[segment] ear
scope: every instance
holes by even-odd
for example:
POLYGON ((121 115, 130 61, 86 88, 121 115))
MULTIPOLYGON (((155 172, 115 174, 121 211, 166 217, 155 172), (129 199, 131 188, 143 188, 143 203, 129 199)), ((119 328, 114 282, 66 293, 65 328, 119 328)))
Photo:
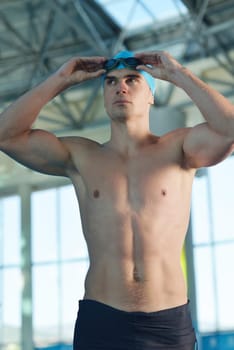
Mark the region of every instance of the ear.
POLYGON ((152 105, 154 104, 154 97, 151 91, 150 89, 150 91, 149 104, 152 105))

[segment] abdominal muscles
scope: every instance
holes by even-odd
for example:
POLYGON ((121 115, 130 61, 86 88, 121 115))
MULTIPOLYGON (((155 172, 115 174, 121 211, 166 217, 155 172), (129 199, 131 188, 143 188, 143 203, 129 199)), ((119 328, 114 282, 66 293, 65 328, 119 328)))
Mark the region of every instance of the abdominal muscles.
POLYGON ((85 284, 85 298, 93 299, 124 310, 154 311, 180 305, 187 302, 186 288, 180 263, 180 257, 189 218, 189 191, 185 187, 190 187, 190 180, 186 181, 182 176, 165 179, 165 175, 156 181, 150 174, 142 176, 136 171, 131 177, 131 183, 122 176, 118 175, 116 182, 110 183, 106 179, 103 183, 105 190, 95 187, 96 192, 91 192, 93 198, 86 201, 86 196, 81 209, 83 220, 83 229, 87 243, 90 259, 90 265, 85 284))
MULTIPOLYGON (((127 216, 116 225, 111 225, 105 224, 110 229, 104 234, 97 229, 96 233, 99 237, 94 238, 92 234, 88 243, 90 255, 90 267, 87 276, 85 286, 85 298, 97 300, 105 303, 114 307, 130 311, 136 310, 149 312, 175 306, 186 302, 186 292, 184 280, 180 264, 181 243, 171 235, 172 230, 169 228, 170 224, 164 230, 158 225, 154 227, 152 220, 147 220, 142 213, 142 218, 132 214, 127 216)), ((178 234, 176 233, 176 225, 174 225, 174 235, 178 234)))

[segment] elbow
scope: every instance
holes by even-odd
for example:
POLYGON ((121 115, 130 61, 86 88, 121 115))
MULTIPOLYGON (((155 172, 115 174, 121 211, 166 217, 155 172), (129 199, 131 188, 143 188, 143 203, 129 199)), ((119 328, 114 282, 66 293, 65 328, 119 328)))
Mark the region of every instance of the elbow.
POLYGON ((227 126, 227 136, 231 138, 232 140, 233 145, 234 143, 234 115, 233 118, 230 119, 227 126))
POLYGON ((8 133, 6 132, 0 132, 0 150, 3 151, 9 147, 6 146, 8 146, 10 138, 8 133))
POLYGON ((7 140, 5 136, 1 133, 0 134, 0 150, 3 151, 4 151, 4 150, 6 146, 6 140, 7 140))

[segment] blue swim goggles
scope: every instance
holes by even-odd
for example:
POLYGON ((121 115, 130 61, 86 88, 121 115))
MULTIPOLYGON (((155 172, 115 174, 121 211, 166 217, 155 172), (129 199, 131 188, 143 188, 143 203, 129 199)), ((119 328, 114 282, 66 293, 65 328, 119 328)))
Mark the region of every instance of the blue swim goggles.
POLYGON ((107 72, 112 70, 116 68, 120 65, 124 67, 132 69, 136 69, 137 66, 142 64, 144 63, 140 60, 134 57, 129 57, 125 58, 113 58, 108 60, 104 62, 103 68, 107 70, 107 72))

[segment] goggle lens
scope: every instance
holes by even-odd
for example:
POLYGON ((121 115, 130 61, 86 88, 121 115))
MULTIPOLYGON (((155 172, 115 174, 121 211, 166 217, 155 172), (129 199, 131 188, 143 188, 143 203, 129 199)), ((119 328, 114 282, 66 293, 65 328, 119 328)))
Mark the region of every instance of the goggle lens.
POLYGON ((106 69, 108 71, 112 70, 117 67, 121 63, 127 68, 135 69, 138 65, 142 64, 142 61, 134 57, 129 57, 127 58, 120 58, 116 59, 112 58, 113 59, 107 60, 104 64, 104 69, 106 69))

